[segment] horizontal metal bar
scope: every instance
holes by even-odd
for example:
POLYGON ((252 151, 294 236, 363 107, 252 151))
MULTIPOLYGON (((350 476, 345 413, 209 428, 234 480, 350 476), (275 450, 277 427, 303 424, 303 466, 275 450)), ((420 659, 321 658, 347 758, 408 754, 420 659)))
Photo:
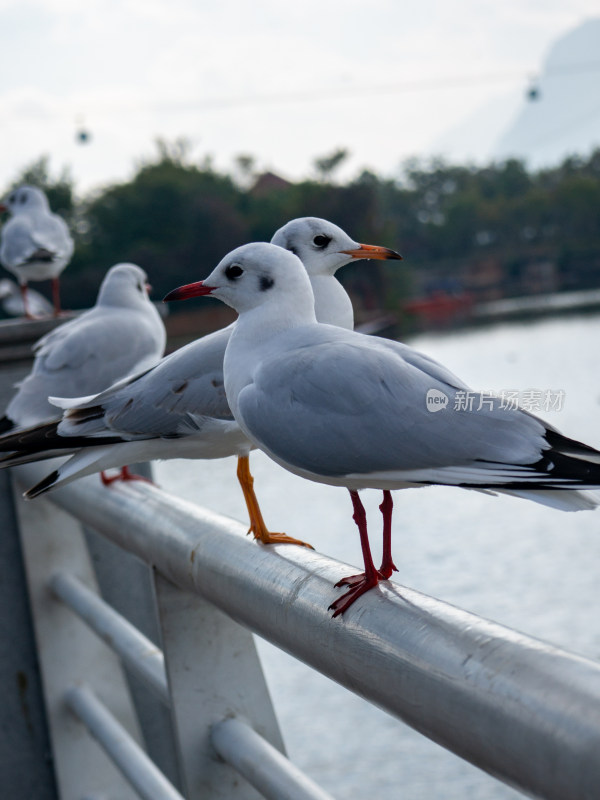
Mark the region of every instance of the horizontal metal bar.
POLYGON ((217 753, 239 773, 268 800, 333 800, 332 796, 324 791, 248 725, 238 719, 230 718, 214 725, 211 731, 211 741, 217 753))
MULTIPOLYGON (((483 619, 399 585, 384 583, 358 600, 341 619, 332 619, 327 608, 338 592, 332 585, 348 572, 348 567, 304 548, 281 545, 264 547, 247 539, 246 526, 190 504, 147 484, 114 484, 104 490, 93 475, 53 493, 51 500, 149 563, 178 586, 198 592, 241 623, 353 691, 395 715, 425 735, 502 780, 534 796, 558 800, 593 800, 600 784, 600 665, 483 619)), ((19 468, 19 480, 26 488, 42 478, 46 467, 37 464, 19 468)))
POLYGON ((51 590, 76 614, 92 628, 98 636, 110 646, 121 658, 126 665, 167 705, 170 701, 163 654, 161 650, 101 598, 73 576, 63 572, 54 573, 50 581, 51 590))
POLYGON ((167 780, 143 751, 88 687, 83 686, 70 689, 65 696, 66 703, 73 712, 85 725, 91 734, 96 739, 125 777, 144 800, 185 800, 180 794, 167 780))

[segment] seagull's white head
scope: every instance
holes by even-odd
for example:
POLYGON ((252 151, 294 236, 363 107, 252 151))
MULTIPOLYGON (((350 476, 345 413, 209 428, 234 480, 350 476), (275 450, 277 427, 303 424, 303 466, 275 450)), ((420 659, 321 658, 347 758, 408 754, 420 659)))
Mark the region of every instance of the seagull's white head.
POLYGON ((298 255, 310 277, 321 275, 332 275, 341 267, 356 259, 398 260, 402 257, 396 252, 387 248, 377 246, 360 244, 352 239, 338 226, 326 220, 314 217, 302 217, 290 221, 276 232, 270 242, 298 255))
POLYGON ((131 307, 141 303, 150 303, 148 296, 150 288, 145 271, 135 264, 129 263, 120 263, 110 268, 103 279, 98 295, 97 305, 131 307))
POLYGON ((281 314, 305 314, 314 319, 314 297, 307 273, 298 257, 283 248, 267 243, 251 243, 237 248, 228 254, 205 280, 180 287, 169 293, 163 300, 180 300, 203 295, 215 296, 240 313, 267 304, 277 304, 281 314))
POLYGON ((24 213, 31 213, 32 211, 39 210, 49 211, 49 204, 45 193, 37 187, 28 185, 24 185, 11 191, 2 204, 2 208, 10 212, 13 216, 24 213))

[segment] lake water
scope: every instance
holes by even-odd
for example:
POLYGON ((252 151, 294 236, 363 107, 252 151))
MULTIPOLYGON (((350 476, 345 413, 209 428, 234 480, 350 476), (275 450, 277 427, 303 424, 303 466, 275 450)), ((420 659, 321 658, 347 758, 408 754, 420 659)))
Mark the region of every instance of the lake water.
MULTIPOLYGON (((490 497, 462 490, 436 487, 395 493, 393 540, 399 583, 593 659, 600 658, 600 582, 600 512, 565 513, 512 497, 490 497)), ((523 796, 494 780, 341 687, 263 641, 257 641, 290 758, 338 800, 364 796, 406 800, 504 800, 523 796)), ((567 435, 600 448, 600 316, 501 325, 484 330, 420 337, 410 343, 448 366, 474 388, 499 392, 540 391, 559 407, 539 414, 567 435)), ((285 472, 260 453, 252 453, 251 463, 265 520, 270 527, 305 539, 330 556, 359 566, 363 563, 347 491, 312 483, 285 472)), ((156 465, 156 482, 178 495, 246 522, 247 513, 235 476, 235 459, 207 462, 176 461, 156 465)), ((361 494, 374 530, 380 531, 379 492, 366 491, 361 494)), ((377 561, 380 535, 373 535, 372 542, 377 561)))

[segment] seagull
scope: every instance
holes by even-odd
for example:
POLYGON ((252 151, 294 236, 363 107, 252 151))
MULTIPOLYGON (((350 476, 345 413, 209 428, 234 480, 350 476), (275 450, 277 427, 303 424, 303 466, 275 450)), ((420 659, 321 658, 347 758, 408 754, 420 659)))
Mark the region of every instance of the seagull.
MULTIPOLYGON (((20 317, 25 316, 25 307, 21 290, 17 283, 7 278, 0 280, 0 299, 4 312, 10 316, 15 317, 20 317)), ((28 288, 27 295, 28 307, 32 317, 51 316, 53 312, 53 305, 41 294, 28 288)))
POLYGON ((147 274, 139 266, 122 262, 110 268, 101 284, 95 306, 77 317, 59 326, 44 336, 34 345, 35 357, 33 366, 29 374, 20 384, 17 392, 8 405, 4 417, 0 418, 0 433, 11 432, 16 446, 23 431, 39 424, 57 423, 62 413, 47 400, 48 396, 58 394, 72 397, 97 392, 129 374, 155 365, 163 355, 166 339, 166 332, 158 311, 148 296, 147 274))
POLYGON ((59 276, 70 260, 74 247, 66 222, 58 215, 51 212, 45 193, 37 187, 25 185, 12 191, 4 202, 0 206, 0 211, 8 211, 12 218, 2 227, 0 247, 0 263, 17 277, 22 293, 26 317, 32 317, 27 298, 27 285, 30 280, 52 279, 54 308, 54 313, 57 317, 60 312, 59 276))
POLYGON ((225 391, 233 417, 250 440, 277 463, 302 478, 349 489, 362 547, 365 572, 344 578, 335 585, 349 588, 330 605, 335 617, 346 611, 360 596, 396 571, 391 552, 392 489, 443 485, 515 495, 564 510, 592 509, 599 501, 583 491, 600 487, 600 451, 567 437, 548 424, 522 409, 506 409, 483 393, 471 392, 474 402, 465 408, 461 401, 468 387, 440 364, 405 345, 317 322, 311 285, 300 262, 292 253, 268 243, 253 243, 231 251, 205 280, 179 288, 166 296, 173 299, 212 295, 234 308, 239 315, 229 340, 224 362, 225 391), (376 570, 370 551, 365 511, 358 492, 363 489, 383 489, 383 562, 376 570))
MULTIPOLYGON (((44 449, 59 447, 74 456, 26 493, 26 497, 33 497, 87 474, 137 461, 178 458, 220 458, 233 455, 238 457, 237 474, 249 512, 251 533, 264 544, 279 543, 307 544, 285 534, 268 531, 255 494, 249 463, 249 453, 253 446, 231 415, 223 386, 223 357, 235 324, 193 342, 171 354, 149 371, 126 380, 95 396, 74 400, 52 399, 65 411, 62 420, 48 428, 34 429, 19 443, 9 439, 0 439, 0 450, 19 450, 19 455, 11 455, 4 460, 4 466, 44 458, 44 449)), ((388 248, 359 244, 333 223, 319 218, 305 217, 288 222, 274 234, 273 240, 298 254, 313 285, 320 319, 329 323, 352 328, 353 314, 350 299, 334 275, 337 269, 355 259, 398 260, 401 256, 388 248)))

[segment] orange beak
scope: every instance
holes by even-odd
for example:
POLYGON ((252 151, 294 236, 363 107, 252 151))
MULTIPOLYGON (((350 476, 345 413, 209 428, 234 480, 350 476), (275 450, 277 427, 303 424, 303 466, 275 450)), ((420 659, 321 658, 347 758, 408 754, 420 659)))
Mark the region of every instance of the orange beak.
POLYGON ((402 260, 402 256, 395 251, 391 249, 383 247, 364 244, 360 244, 358 248, 353 250, 347 250, 339 251, 350 256, 355 259, 386 260, 402 260))

